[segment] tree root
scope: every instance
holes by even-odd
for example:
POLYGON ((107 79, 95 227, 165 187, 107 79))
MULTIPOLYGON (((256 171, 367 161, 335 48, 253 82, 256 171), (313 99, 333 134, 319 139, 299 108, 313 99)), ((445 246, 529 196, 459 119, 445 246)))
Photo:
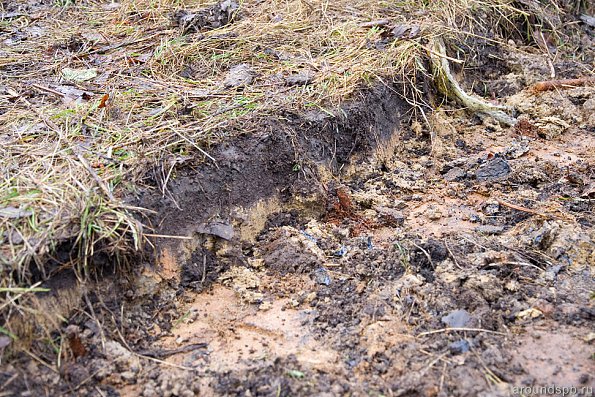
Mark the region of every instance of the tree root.
POLYGON ((534 93, 553 90, 558 89, 575 88, 581 86, 587 86, 595 84, 595 77, 585 77, 573 79, 551 80, 547 81, 537 82, 531 87, 531 91, 536 92, 534 93))
POLYGON ((456 101, 467 108, 468 110, 481 116, 490 116, 503 125, 508 126, 516 125, 516 119, 510 116, 505 112, 511 110, 504 106, 491 104, 468 94, 463 90, 455 79, 450 70, 448 59, 450 59, 446 54, 444 42, 440 39, 435 39, 433 45, 433 51, 430 52, 433 74, 439 90, 442 94, 456 101))

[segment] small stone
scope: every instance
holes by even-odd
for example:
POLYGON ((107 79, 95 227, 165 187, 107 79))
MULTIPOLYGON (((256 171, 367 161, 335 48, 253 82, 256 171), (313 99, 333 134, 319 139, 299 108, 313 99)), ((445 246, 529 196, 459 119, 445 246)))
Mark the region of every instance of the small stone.
POLYGON ((535 308, 542 312, 544 316, 550 316, 554 313, 555 309, 554 305, 542 299, 538 299, 534 304, 535 308))
POLYGON ((315 300, 313 299, 316 299, 317 295, 317 293, 316 292, 311 292, 305 297, 304 301, 305 303, 309 303, 315 300))
POLYGON ((285 79, 286 84, 290 86, 297 85, 306 85, 311 83, 315 77, 315 73, 309 70, 305 70, 298 73, 287 76, 285 79))
POLYGON ((469 214, 469 221, 473 223, 476 223, 481 222, 481 217, 479 215, 475 214, 471 214, 470 216, 469 214))
POLYGON ((516 292, 516 291, 520 290, 520 285, 518 281, 514 280, 509 280, 505 285, 505 289, 512 292, 516 292))
POLYGON ((11 344, 12 341, 10 337, 6 336, 0 336, 0 353, 2 348, 3 349, 11 344))
POLYGON ((516 318, 520 320, 524 320, 537 318, 541 316, 543 314, 540 310, 533 308, 528 308, 528 309, 521 311, 516 314, 516 318))
POLYGON ((254 78, 254 73, 252 68, 247 64, 240 64, 232 67, 227 74, 223 83, 226 88, 231 88, 249 85, 251 84, 254 78))
POLYGON ((134 372, 130 371, 125 371, 120 374, 122 379, 127 382, 130 383, 136 378, 136 374, 134 372))
POLYGON ((503 226, 487 225, 482 225, 475 228, 475 232, 491 235, 498 235, 503 233, 505 229, 503 226))
POLYGON ((426 216, 431 220, 437 220, 441 219, 443 215, 440 210, 434 207, 430 206, 426 211, 426 216))
POLYGON ((508 159, 515 159, 520 157, 529 152, 530 148, 528 141, 524 140, 516 141, 518 140, 513 140, 510 146, 506 149, 505 154, 508 159))
POLYGON ((158 397, 158 395, 153 386, 149 384, 150 385, 145 386, 145 388, 142 395, 144 396, 142 397, 158 397))
POLYGON ((500 157, 496 157, 490 160, 489 160, 481 166, 479 168, 476 172, 476 178, 480 181, 485 181, 499 179, 504 177, 508 175, 512 170, 510 166, 506 160, 500 157))
POLYGON ((264 267, 265 263, 264 264, 264 259, 260 259, 253 258, 249 259, 248 260, 248 264, 252 267, 258 269, 264 267))
POLYGON ((444 179, 448 181, 459 181, 463 180, 466 176, 466 172, 463 168, 455 167, 451 169, 444 175, 444 179))
POLYGON ((500 212, 500 205, 498 201, 496 200, 488 200, 484 203, 483 208, 483 212, 487 215, 495 215, 500 212))
POLYGON ((328 286, 331 282, 331 280, 330 276, 328 272, 324 267, 319 267, 321 268, 316 269, 313 273, 314 280, 319 284, 328 286))
POLYGON ((449 344, 449 350, 450 350, 452 354, 460 354, 468 352, 470 349, 470 345, 468 341, 463 339, 456 341, 449 344))
POLYGON ((471 318, 468 312, 465 310, 459 309, 461 310, 456 310, 441 318, 442 323, 449 327, 458 328, 463 327, 469 322, 471 318))
POLYGON ((563 266, 561 265, 554 265, 556 266, 552 266, 547 269, 544 275, 545 280, 550 281, 554 281, 556 278, 559 272, 562 270, 563 266))

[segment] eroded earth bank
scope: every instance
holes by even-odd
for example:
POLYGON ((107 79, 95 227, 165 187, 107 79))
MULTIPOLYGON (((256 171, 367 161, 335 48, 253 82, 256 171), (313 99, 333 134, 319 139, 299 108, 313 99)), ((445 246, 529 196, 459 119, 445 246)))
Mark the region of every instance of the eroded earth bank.
POLYGON ((424 118, 400 97, 398 85, 377 86, 343 107, 342 116, 313 111, 306 116, 289 115, 269 119, 258 133, 235 138, 210 152, 216 161, 182 169, 169 183, 167 195, 159 189, 147 189, 134 198, 134 204, 154 210, 149 220, 158 234, 129 275, 99 281, 97 286, 77 292, 87 306, 73 315, 64 327, 68 337, 59 373, 35 359, 12 363, 3 369, 2 383, 7 395, 46 395, 145 396, 237 395, 242 396, 496 396, 521 395, 521 387, 573 387, 577 395, 590 396, 595 385, 595 280, 593 276, 595 261, 595 90, 591 83, 534 90, 533 83, 552 79, 550 66, 559 71, 556 78, 581 78, 593 64, 549 59, 546 55, 518 51, 513 42, 484 59, 480 78, 473 71, 460 75, 465 89, 495 98, 515 109, 519 122, 511 128, 445 104, 424 118))

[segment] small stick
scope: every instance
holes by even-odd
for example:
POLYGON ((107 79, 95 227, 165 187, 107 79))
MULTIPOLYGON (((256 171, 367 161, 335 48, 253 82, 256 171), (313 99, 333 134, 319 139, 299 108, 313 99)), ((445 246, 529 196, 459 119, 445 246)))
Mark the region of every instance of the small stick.
POLYGON ((491 333, 506 336, 506 334, 501 332, 484 329, 476 328, 470 328, 455 327, 451 328, 445 328, 432 331, 424 332, 421 333, 417 335, 418 338, 424 336, 440 333, 456 331, 482 332, 491 333))
POLYGON ((510 261, 508 262, 502 262, 492 263, 491 265, 499 264, 504 265, 521 266, 525 266, 534 268, 540 271, 544 271, 544 269, 530 263, 522 262, 518 262, 510 261))
POLYGON ((167 34, 171 32, 171 31, 163 31, 155 33, 149 36, 140 38, 135 40, 125 41, 119 43, 114 45, 110 45, 94 50, 90 51, 89 54, 101 53, 100 54, 123 47, 143 42, 152 40, 157 37, 161 35, 167 34))
POLYGON ((457 260, 455 256, 451 250, 446 240, 444 240, 444 243, 446 248, 448 252, 452 258, 456 267, 461 270, 463 270, 463 268, 459 265, 457 260))
POLYGON ((366 28, 381 27, 387 25, 391 22, 387 19, 378 19, 380 20, 375 20, 367 22, 361 23, 359 27, 366 28))
POLYGON ((216 167, 219 168, 217 162, 214 158, 201 148, 198 145, 175 129, 170 127, 170 129, 184 140, 189 143, 195 148, 201 152, 204 155, 213 161, 216 167))
POLYGON ((583 78, 571 79, 552 80, 546 81, 538 82, 534 84, 531 88, 532 91, 537 92, 542 92, 557 89, 569 88, 573 88, 586 85, 590 85, 595 84, 595 77, 581 77, 583 78))
POLYGON ((112 193, 107 186, 101 179, 98 175, 92 168, 87 161, 78 150, 74 150, 77 157, 83 166, 89 173, 104 192, 110 200, 115 201, 115 198, 112 193))
POLYGON ((207 347, 209 344, 203 342, 199 343, 196 343, 184 346, 174 349, 165 349, 145 350, 136 353, 143 356, 156 358, 160 359, 177 354, 190 352, 199 349, 207 347))
POLYGON ((52 88, 42 86, 34 83, 35 84, 31 84, 31 86, 38 89, 39 90, 53 94, 62 98, 66 97, 66 95, 58 91, 51 89, 52 88))
POLYGON ((553 217, 558 219, 562 219, 563 218, 554 215, 550 215, 539 212, 525 207, 520 206, 510 203, 504 201, 496 198, 496 200, 500 205, 504 206, 520 211, 525 212, 544 217, 553 217))
MULTIPOLYGON (((138 353, 132 349, 123 336, 119 329, 116 326, 116 331, 123 345, 129 352, 138 357, 142 358, 161 364, 172 367, 189 371, 197 371, 199 369, 180 365, 172 363, 156 358, 138 353)), ((113 317, 113 313, 109 312, 112 314, 112 320, 116 321, 113 317)))
POLYGON ((462 64, 465 62, 463 61, 449 56, 444 53, 435 51, 425 46, 420 44, 420 47, 429 52, 430 54, 440 58, 442 58, 458 64, 462 64))
POLYGON ((150 234, 144 233, 144 235, 148 237, 161 238, 177 239, 186 240, 192 240, 193 238, 188 236, 184 236, 168 235, 154 234, 150 234))
POLYGON ((435 269, 435 265, 433 263, 431 256, 425 249, 418 245, 414 243, 413 244, 414 246, 422 251, 425 255, 429 261, 430 264, 433 269, 435 269))

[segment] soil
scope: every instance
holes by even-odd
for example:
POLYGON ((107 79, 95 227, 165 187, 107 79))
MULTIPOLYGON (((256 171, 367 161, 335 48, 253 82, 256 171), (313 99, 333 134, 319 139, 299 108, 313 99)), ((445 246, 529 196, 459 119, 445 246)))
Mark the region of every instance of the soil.
MULTIPOLYGON (((86 297, 87 308, 68 320, 68 337, 59 373, 26 356, 0 370, 1 395, 178 396, 210 395, 247 396, 367 395, 388 396, 521 396, 520 387, 574 387, 574 395, 591 396, 595 387, 595 277, 595 88, 588 86, 533 93, 528 87, 536 81, 549 79, 550 68, 540 56, 521 58, 519 49, 498 47, 501 59, 491 72, 488 94, 506 92, 499 100, 518 109, 520 123, 508 129, 445 104, 430 116, 427 124, 416 123, 397 86, 369 88, 334 117, 316 112, 306 115, 287 114, 267 120, 257 134, 246 134, 213 149, 214 162, 187 165, 167 187, 170 194, 164 196, 155 181, 130 202, 157 211, 151 220, 159 234, 183 238, 154 238, 154 247, 128 277, 100 281, 86 297)), ((552 65, 574 78, 582 69, 561 61, 552 65)))

